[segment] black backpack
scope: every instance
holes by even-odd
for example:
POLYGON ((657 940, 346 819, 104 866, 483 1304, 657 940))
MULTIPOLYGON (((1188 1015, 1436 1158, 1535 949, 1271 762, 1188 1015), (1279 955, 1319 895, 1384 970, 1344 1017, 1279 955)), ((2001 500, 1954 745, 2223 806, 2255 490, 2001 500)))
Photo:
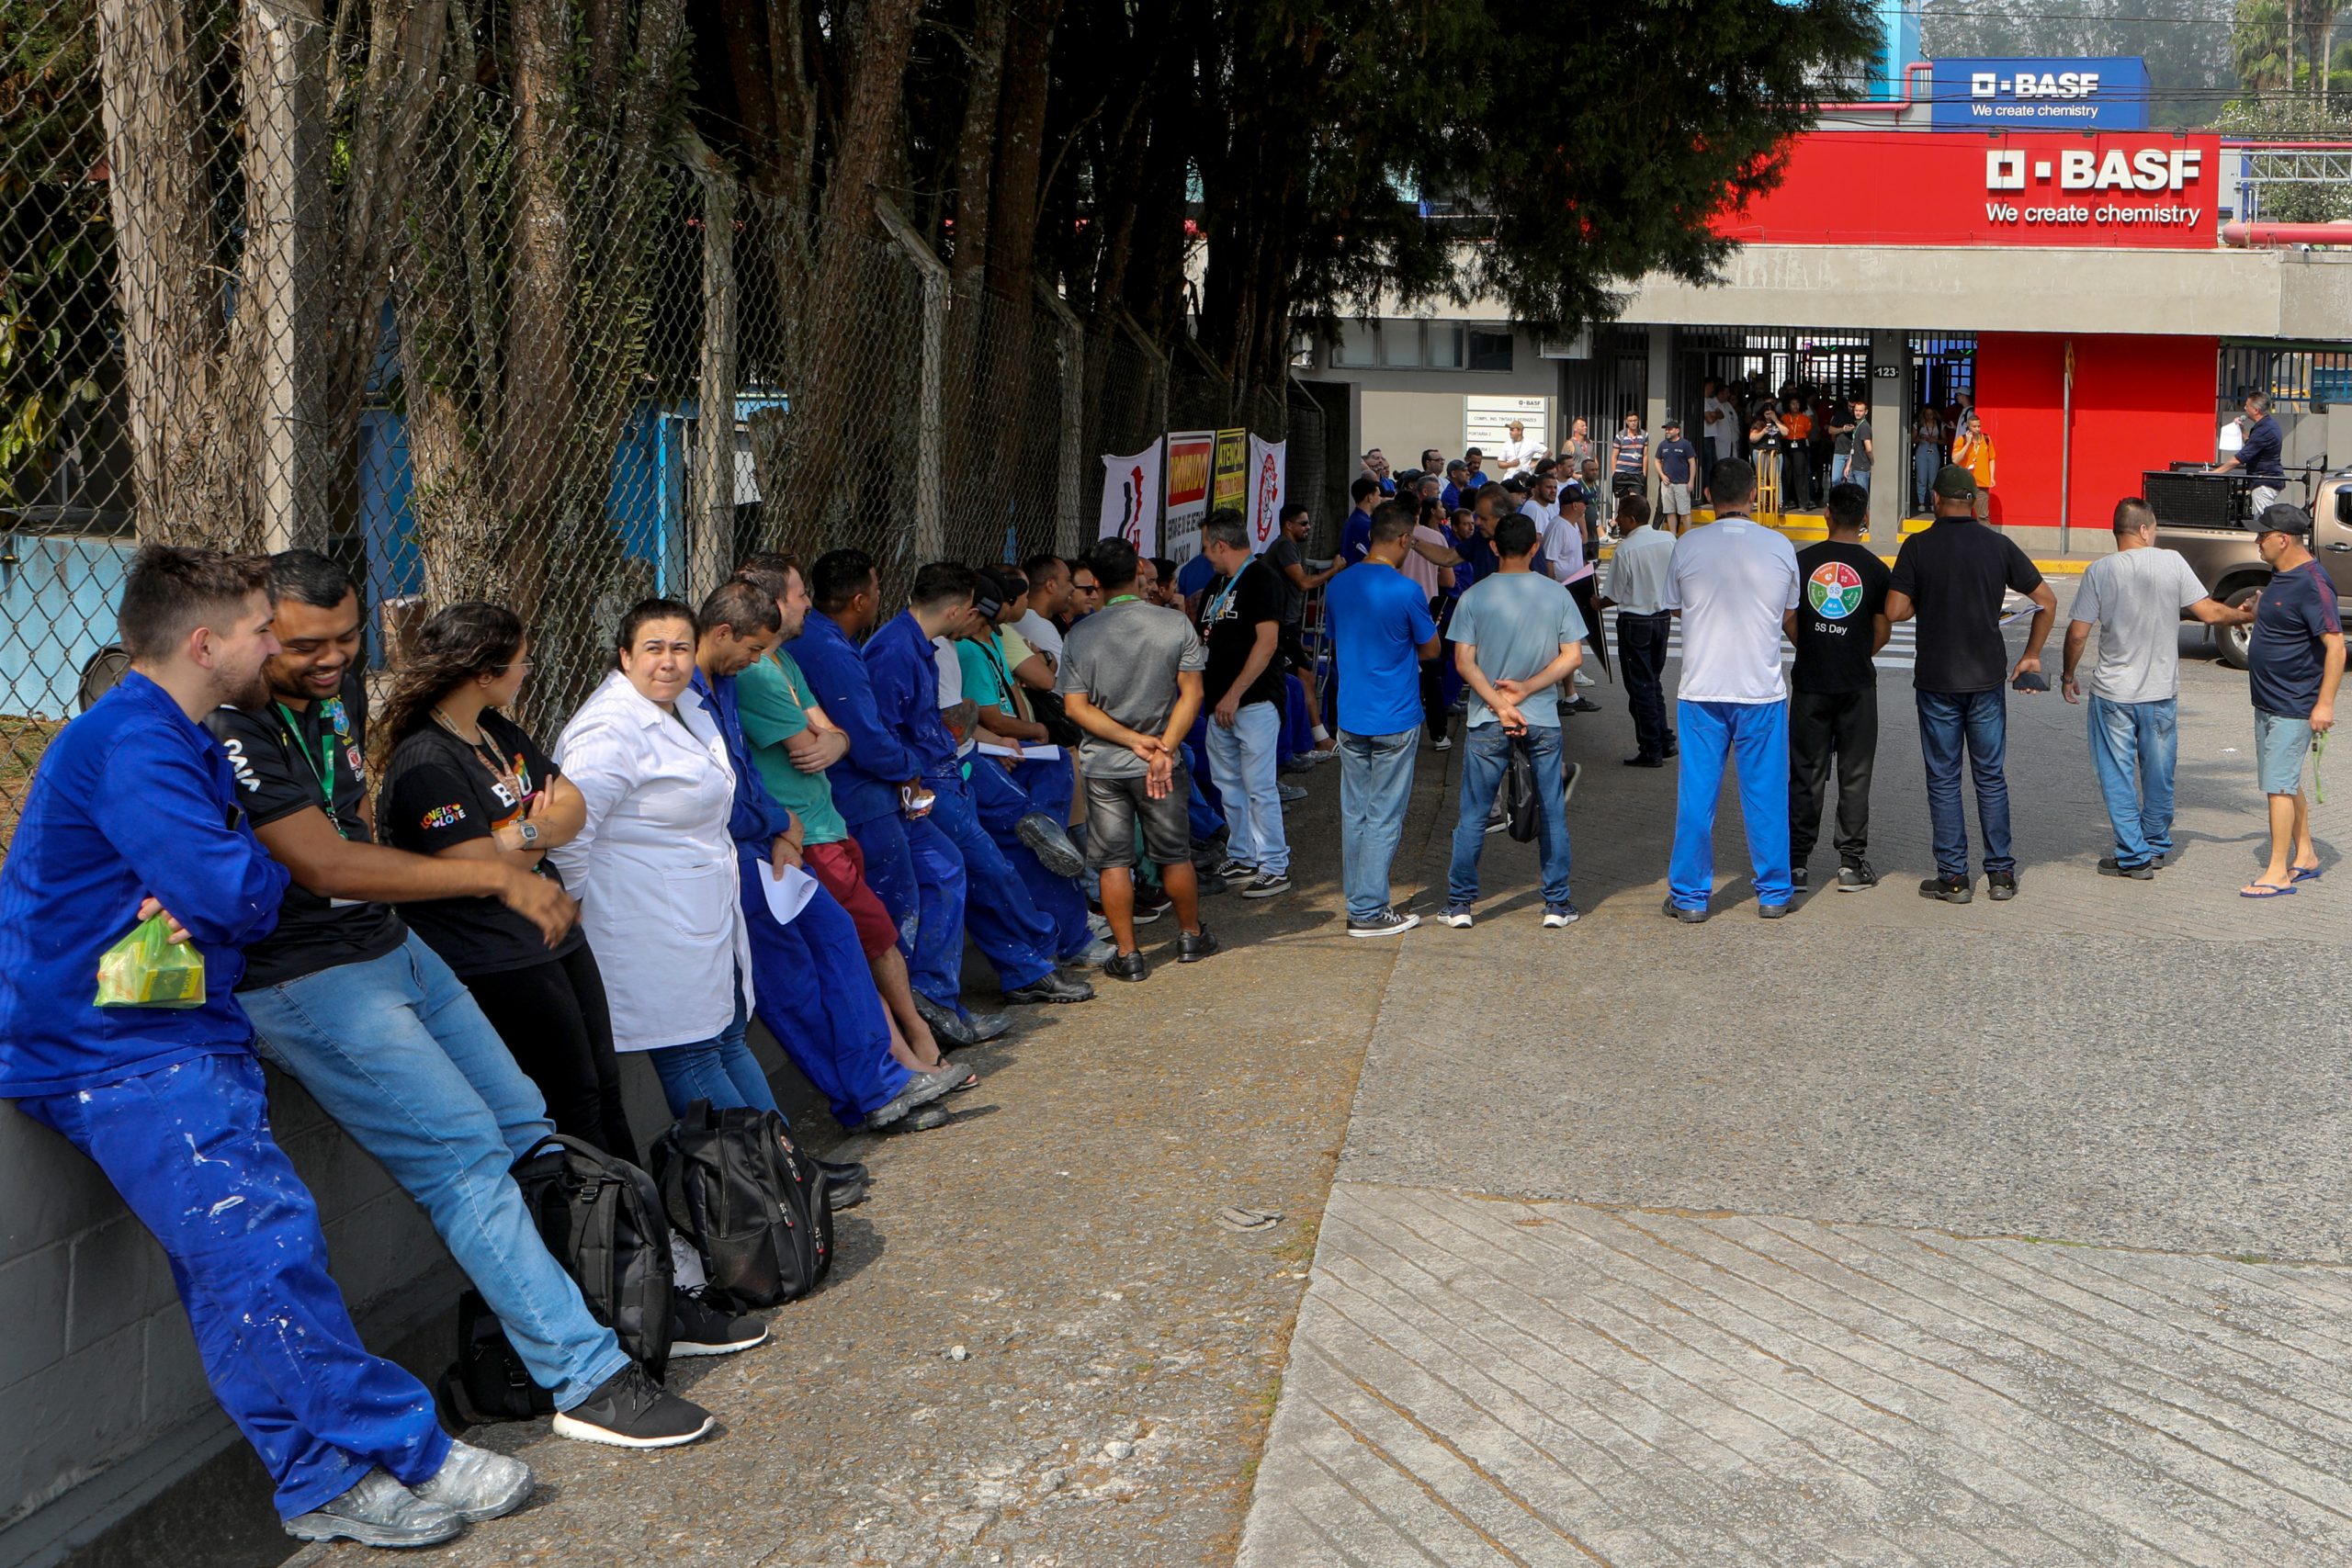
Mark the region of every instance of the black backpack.
POLYGON ((653 1145, 653 1169, 672 1224, 702 1254, 711 1299, 739 1311, 769 1307, 806 1296, 822 1280, 832 1262, 832 1214, 825 1177, 798 1148, 777 1112, 742 1108, 718 1110, 699 1100, 653 1145))
MULTIPOLYGON (((648 1173, 577 1139, 551 1134, 511 1168, 526 1205, 551 1255, 573 1279, 593 1315, 615 1331, 624 1352, 658 1380, 664 1372, 671 1348, 674 1271, 668 1223, 658 1189, 648 1173)), ((476 1292, 467 1291, 459 1302, 458 1383, 475 1419, 528 1419, 552 1413, 552 1400, 532 1382, 498 1321, 476 1292)))
MULTIPOLYGON (((1510 737, 1504 782, 1509 838, 1522 843, 1534 840, 1538 835, 1546 804, 1540 799, 1531 746, 1525 736, 1510 737)), ((1549 808, 1559 809, 1557 802, 1549 808)))

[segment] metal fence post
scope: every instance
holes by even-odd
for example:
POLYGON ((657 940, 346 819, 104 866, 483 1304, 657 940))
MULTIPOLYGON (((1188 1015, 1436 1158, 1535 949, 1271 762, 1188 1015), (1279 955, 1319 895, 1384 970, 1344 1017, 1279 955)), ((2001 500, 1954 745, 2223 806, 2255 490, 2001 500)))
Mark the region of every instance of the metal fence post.
POLYGON ((1072 559, 1085 547, 1080 513, 1084 472, 1083 330, 1074 313, 1054 291, 1041 281, 1036 284, 1038 298, 1053 321, 1058 372, 1060 421, 1057 448, 1057 482, 1055 493, 1055 534, 1057 552, 1072 559))
POLYGON ((950 274, 888 200, 876 197, 876 210, 887 231, 913 265, 922 282, 922 291, 913 559, 919 564, 936 560, 945 555, 944 404, 944 353, 950 274))

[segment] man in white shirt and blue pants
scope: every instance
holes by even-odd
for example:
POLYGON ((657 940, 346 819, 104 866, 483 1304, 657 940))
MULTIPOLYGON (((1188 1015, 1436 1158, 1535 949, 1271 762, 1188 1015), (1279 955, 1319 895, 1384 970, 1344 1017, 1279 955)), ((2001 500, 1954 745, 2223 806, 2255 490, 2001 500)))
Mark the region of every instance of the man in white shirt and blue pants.
POLYGON ((1666 606, 1682 618, 1683 655, 1679 697, 1680 752, 1678 807, 1664 913, 1687 924, 1706 920, 1713 889, 1713 844, 1715 811, 1726 760, 1734 757, 1760 916, 1773 919, 1787 914, 1792 891, 1790 841, 1788 690, 1781 658, 1783 615, 1800 603, 1801 583, 1793 548, 1783 536, 1753 522, 1754 468, 1743 459, 1717 461, 1708 478, 1718 521, 1677 539, 1663 596, 1666 606))

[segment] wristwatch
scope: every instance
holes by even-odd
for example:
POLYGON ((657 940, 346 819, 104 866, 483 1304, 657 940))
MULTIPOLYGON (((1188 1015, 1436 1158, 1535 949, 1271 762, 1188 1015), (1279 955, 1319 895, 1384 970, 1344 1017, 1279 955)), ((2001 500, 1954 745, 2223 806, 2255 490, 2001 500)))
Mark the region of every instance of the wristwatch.
POLYGON ((521 838, 521 847, 526 850, 532 848, 537 842, 540 835, 537 824, 525 819, 516 825, 521 838))

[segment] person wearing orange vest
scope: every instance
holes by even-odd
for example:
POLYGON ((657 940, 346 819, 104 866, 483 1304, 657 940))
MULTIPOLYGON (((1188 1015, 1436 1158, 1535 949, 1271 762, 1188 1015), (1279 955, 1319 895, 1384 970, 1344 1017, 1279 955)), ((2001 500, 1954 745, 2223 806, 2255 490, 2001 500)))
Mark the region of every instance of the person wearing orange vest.
POLYGON ((1989 523, 1989 498, 1994 483, 1996 454, 1992 439, 1984 430, 1980 415, 1973 408, 1965 413, 1962 430, 1955 437, 1951 451, 1952 463, 1970 470, 1975 481, 1974 514, 1977 521, 1989 523))

